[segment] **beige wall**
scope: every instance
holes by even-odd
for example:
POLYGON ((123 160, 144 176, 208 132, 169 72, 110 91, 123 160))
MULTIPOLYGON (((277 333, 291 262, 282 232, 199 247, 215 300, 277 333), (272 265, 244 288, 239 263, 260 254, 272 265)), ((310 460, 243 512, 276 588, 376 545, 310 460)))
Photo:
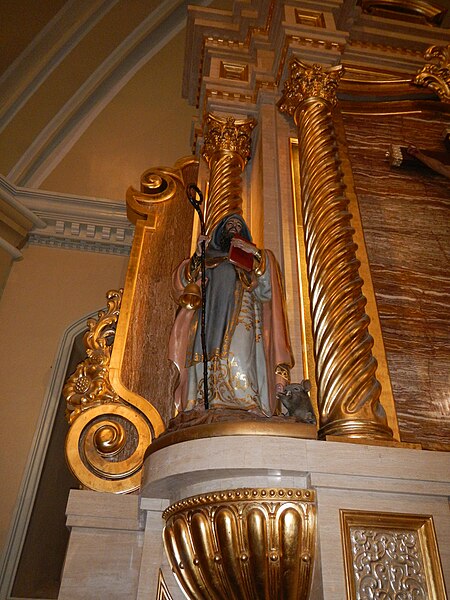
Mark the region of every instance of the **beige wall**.
POLYGON ((0 467, 1 495, 0 528, 0 548, 4 544, 33 439, 43 400, 52 375, 52 367, 64 332, 73 322, 90 313, 105 306, 105 295, 108 290, 123 286, 127 262, 126 257, 32 246, 23 249, 24 259, 13 266, 0 305, 0 402, 2 415, 0 422, 1 456, 0 467))
POLYGON ((190 138, 192 116, 195 111, 181 96, 185 32, 184 30, 136 74, 99 115, 42 185, 43 189, 61 192, 117 199, 123 199, 127 188, 131 185, 138 187, 141 174, 148 168, 158 166, 172 166, 177 159, 191 153, 190 138))

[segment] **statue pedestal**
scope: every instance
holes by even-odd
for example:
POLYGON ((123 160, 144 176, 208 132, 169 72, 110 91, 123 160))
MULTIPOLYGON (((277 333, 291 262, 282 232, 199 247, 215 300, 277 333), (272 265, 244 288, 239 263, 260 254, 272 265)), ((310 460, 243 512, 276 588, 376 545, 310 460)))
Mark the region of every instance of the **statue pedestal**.
MULTIPOLYGON (((330 442, 269 435, 231 435, 219 437, 188 440, 158 449, 148 456, 140 496, 115 496, 83 491, 74 491, 68 504, 68 524, 72 529, 60 599, 96 598, 102 593, 110 598, 166 599, 181 600, 184 596, 174 578, 163 548, 162 533, 164 524, 162 513, 167 506, 190 497, 228 490, 255 489, 262 490, 311 490, 315 498, 317 516, 311 600, 333 600, 346 598, 346 585, 357 585, 351 551, 351 531, 368 539, 377 528, 388 537, 402 531, 409 534, 412 545, 429 558, 419 556, 419 575, 413 575, 413 583, 439 589, 439 582, 429 582, 443 574, 448 590, 450 586, 450 517, 448 506, 450 491, 450 455, 446 453, 338 442, 330 442)), ((367 566, 374 557, 357 547, 357 541, 352 552, 367 566)), ((430 598, 441 598, 428 591, 430 598)))

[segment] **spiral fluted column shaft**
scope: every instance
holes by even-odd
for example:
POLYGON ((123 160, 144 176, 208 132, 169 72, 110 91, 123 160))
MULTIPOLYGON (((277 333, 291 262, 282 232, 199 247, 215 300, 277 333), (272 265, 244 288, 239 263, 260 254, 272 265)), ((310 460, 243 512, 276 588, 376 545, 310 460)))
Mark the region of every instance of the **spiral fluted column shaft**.
POLYGON ((209 234, 224 216, 234 213, 238 214, 242 214, 242 184, 241 177, 245 164, 241 157, 237 153, 224 150, 215 154, 210 161, 210 172, 208 202, 205 223, 206 221, 206 233, 209 234))
POLYGON ((241 175, 250 157, 251 149, 251 133, 256 124, 253 119, 243 120, 236 120, 232 117, 223 119, 210 114, 206 117, 205 130, 205 141, 202 153, 210 168, 208 203, 205 217, 206 233, 209 234, 224 217, 231 214, 242 214, 242 186, 241 175))
POLYGON ((376 377, 377 364, 372 352, 373 340, 368 331, 369 318, 365 311, 366 300, 362 292, 363 282, 359 274, 359 267, 347 199, 345 193, 336 149, 330 88, 337 86, 336 75, 333 83, 316 65, 310 68, 296 61, 292 68, 291 78, 285 86, 285 95, 280 104, 280 110, 292 114, 298 129, 302 209, 311 310, 320 421, 319 436, 336 435, 374 439, 391 439, 393 434, 387 425, 385 413, 379 401, 381 387, 376 377))

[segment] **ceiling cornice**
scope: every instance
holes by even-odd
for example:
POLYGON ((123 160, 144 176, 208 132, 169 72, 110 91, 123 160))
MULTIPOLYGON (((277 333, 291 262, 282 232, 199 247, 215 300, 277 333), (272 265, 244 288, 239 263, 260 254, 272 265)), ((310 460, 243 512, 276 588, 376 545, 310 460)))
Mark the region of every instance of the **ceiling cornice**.
POLYGON ((0 175, 0 198, 11 204, 33 223, 28 236, 28 244, 76 249, 85 251, 124 255, 129 255, 135 228, 127 219, 125 202, 105 199, 71 195, 19 187, 0 175))

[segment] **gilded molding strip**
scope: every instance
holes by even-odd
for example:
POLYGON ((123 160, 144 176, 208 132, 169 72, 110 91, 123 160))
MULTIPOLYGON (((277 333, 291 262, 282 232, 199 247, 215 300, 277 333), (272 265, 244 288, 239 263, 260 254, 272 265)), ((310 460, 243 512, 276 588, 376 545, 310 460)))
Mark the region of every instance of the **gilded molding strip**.
POLYGON ((432 25, 440 25, 446 13, 446 9, 433 2, 429 2, 426 0, 359 0, 358 3, 361 7, 363 12, 369 15, 393 18, 403 21, 405 20, 405 13, 423 19, 423 22, 432 25))
POLYGON ((314 559, 316 531, 315 491, 294 489, 244 489, 218 491, 184 499, 169 507, 163 514, 166 524, 164 531, 164 542, 167 554, 174 573, 188 598, 193 600, 230 598, 279 600, 288 598, 306 600, 309 595, 314 559))
POLYGON ((372 597, 376 590, 377 597, 390 598, 396 597, 434 600, 444 600, 446 596, 442 570, 432 516, 400 513, 384 513, 344 510, 340 509, 340 515, 347 593, 348 600, 372 597))
POLYGON ((285 84, 283 96, 279 103, 280 111, 292 115, 297 126, 300 151, 300 178, 304 234, 310 298, 320 422, 319 437, 324 438, 328 435, 339 435, 358 438, 392 440, 392 432, 387 425, 386 416, 379 401, 381 387, 375 375, 377 364, 372 354, 373 339, 368 332, 369 319, 365 311, 366 300, 362 293, 363 282, 360 276, 348 204, 336 149, 332 107, 336 102, 336 91, 342 72, 341 67, 334 67, 325 73, 319 65, 308 66, 295 59, 291 62, 291 74, 285 84))
POLYGON ((158 584, 157 589, 156 600, 173 600, 166 583, 162 572, 160 568, 158 575, 158 584))

